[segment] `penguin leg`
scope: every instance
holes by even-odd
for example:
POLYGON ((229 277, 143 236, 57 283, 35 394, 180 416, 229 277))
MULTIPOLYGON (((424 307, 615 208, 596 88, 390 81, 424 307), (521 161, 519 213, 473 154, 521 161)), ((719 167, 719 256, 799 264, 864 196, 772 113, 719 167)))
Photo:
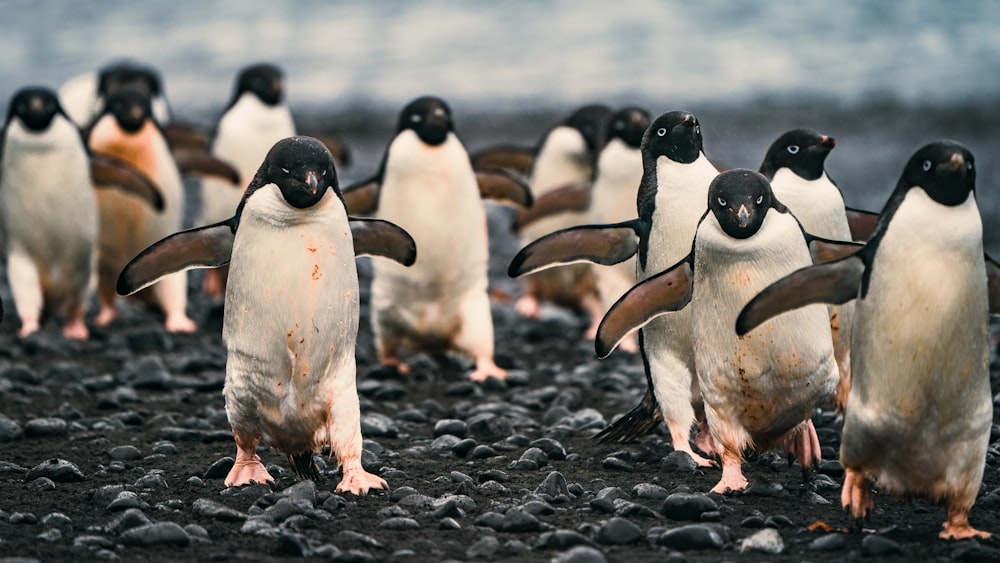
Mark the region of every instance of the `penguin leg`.
POLYGON ((458 304, 458 313, 460 321, 460 328, 454 339, 455 347, 472 355, 476 365, 474 370, 470 375, 471 381, 484 381, 491 376, 503 380, 507 374, 506 370, 499 367, 494 363, 494 334, 489 299, 486 289, 477 287, 467 291, 458 304))
POLYGON ((991 537, 991 533, 982 531, 972 528, 968 521, 968 512, 971 507, 965 503, 961 503, 957 502, 953 499, 949 499, 946 503, 947 518, 939 535, 940 539, 958 540, 974 538, 986 539, 991 537))
POLYGON ((87 340, 89 337, 89 331, 84 321, 84 311, 82 306, 75 308, 69 315, 63 327, 63 335, 66 339, 73 340, 87 340))
POLYGON ((799 464, 803 474, 803 478, 807 479, 810 470, 818 465, 821 460, 821 451, 817 433, 811 419, 797 426, 785 435, 784 446, 789 455, 793 457, 799 464))
POLYGON ((529 318, 538 318, 541 311, 541 304, 537 294, 537 289, 534 282, 529 278, 525 278, 522 288, 522 295, 515 303, 515 310, 523 316, 529 318))
POLYGON ((841 497, 842 508, 849 509, 855 520, 856 528, 860 528, 861 521, 874 506, 872 491, 873 482, 858 470, 851 468, 845 468, 845 474, 841 497))
POLYGON ((166 316, 165 327, 168 332, 185 333, 195 332, 197 325, 186 315, 186 301, 187 281, 186 272, 177 272, 163 278, 152 287, 153 292, 157 300, 166 316))
POLYGON ((850 344, 854 303, 847 303, 842 305, 830 307, 830 320, 835 358, 840 373, 835 399, 835 406, 838 413, 844 413, 851 384, 851 366, 850 362, 851 350, 850 344))
POLYGON ((21 327, 18 333, 19 338, 23 338, 39 330, 41 313, 43 308, 43 296, 38 268, 30 256, 19 248, 13 248, 8 257, 8 275, 15 306, 21 321, 21 327))
MULTIPOLYGON (((590 293, 581 296, 581 305, 590 317, 591 323, 585 333, 585 338, 590 341, 595 339, 601 322, 603 318, 605 311, 597 294, 590 293)), ((632 343, 637 349, 637 344, 635 340, 635 334, 632 335, 632 343)), ((636 349, 630 350, 633 354, 636 349)))
POLYGON ((709 491, 721 494, 728 492, 742 491, 748 487, 749 483, 742 472, 742 453, 752 442, 751 438, 745 429, 740 425, 731 421, 728 417, 722 416, 710 405, 706 403, 705 408, 706 423, 713 440, 719 452, 722 466, 722 475, 720 481, 709 491))
POLYGON ((406 375, 410 373, 410 367, 400 359, 399 353, 406 338, 398 326, 394 326, 389 321, 385 312, 373 307, 371 314, 371 322, 377 355, 381 364, 387 367, 394 368, 399 374, 406 375))
POLYGON ((704 418, 703 418, 698 421, 698 427, 695 439, 695 443, 699 450, 709 456, 717 456, 718 454, 714 441, 710 433, 707 422, 704 418))
POLYGON ((366 495, 370 489, 387 489, 388 485, 385 480, 368 472, 363 468, 361 460, 363 441, 360 422, 360 406, 356 386, 355 366, 352 355, 350 361, 336 377, 338 384, 334 394, 330 410, 330 426, 327 431, 332 453, 336 456, 343 473, 342 479, 335 490, 339 492, 349 492, 356 495, 366 495))
POLYGON ((274 482, 273 478, 267 471, 256 452, 257 438, 248 438, 234 429, 234 436, 237 447, 237 453, 234 465, 228 474, 224 482, 226 487, 234 487, 254 483, 269 484, 274 482))
POLYGON ((742 461, 738 456, 724 449, 721 451, 722 469, 722 476, 720 481, 709 491, 713 493, 724 494, 728 492, 735 492, 745 490, 749 485, 748 481, 742 472, 742 461))
POLYGON ((664 421, 670 433, 674 450, 686 452, 700 467, 711 467, 716 465, 714 462, 696 453, 690 444, 689 439, 691 427, 695 420, 695 415, 692 403, 692 374, 684 362, 675 357, 668 351, 662 351, 658 354, 652 354, 649 358, 650 367, 653 383, 653 391, 662 413, 664 421))
POLYGON ((228 265, 215 268, 207 269, 204 274, 202 288, 203 293, 208 297, 214 299, 221 299, 225 295, 229 266, 228 265))

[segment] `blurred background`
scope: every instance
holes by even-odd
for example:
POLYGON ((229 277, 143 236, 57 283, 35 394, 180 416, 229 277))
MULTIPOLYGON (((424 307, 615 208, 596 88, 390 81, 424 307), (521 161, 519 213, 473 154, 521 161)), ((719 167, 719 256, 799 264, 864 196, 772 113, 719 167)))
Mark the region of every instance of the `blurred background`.
POLYGON ((564 115, 582 103, 640 104, 654 115, 673 109, 693 110, 702 120, 707 155, 722 165, 757 167, 769 143, 788 128, 809 127, 838 138, 838 146, 827 162, 832 177, 839 182, 850 205, 879 210, 907 158, 921 144, 944 136, 967 143, 980 160, 979 190, 989 244, 997 254, 998 188, 997 102, 1000 98, 1000 3, 989 0, 949 3, 927 0, 900 2, 662 2, 577 0, 510 3, 442 0, 358 2, 311 0, 253 2, 240 0, 149 2, 114 0, 71 4, 60 0, 7 0, 0 21, 0 100, 28 83, 57 87, 68 78, 125 57, 150 64, 160 69, 175 116, 211 126, 230 96, 234 76, 242 66, 259 61, 275 62, 286 71, 289 101, 298 121, 309 120, 346 139, 355 150, 356 162, 345 174, 348 178, 372 173, 392 132, 396 112, 413 97, 433 93, 451 101, 462 138, 471 149, 497 142, 533 142, 564 115))

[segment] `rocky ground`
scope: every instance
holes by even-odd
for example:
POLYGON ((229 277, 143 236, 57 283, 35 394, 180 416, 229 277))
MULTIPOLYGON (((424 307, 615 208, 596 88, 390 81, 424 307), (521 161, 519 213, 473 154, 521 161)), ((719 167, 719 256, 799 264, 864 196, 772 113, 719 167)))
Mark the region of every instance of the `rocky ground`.
MULTIPOLYGON (((843 471, 837 460, 839 419, 826 410, 813 417, 824 449, 821 469, 803 481, 800 469, 777 454, 762 454, 744 466, 752 485, 746 493, 727 496, 705 494, 720 477, 719 469, 697 470, 685 454, 674 454, 664 429, 631 444, 598 444, 592 436, 636 403, 645 385, 639 358, 618 353, 605 361, 595 360, 591 343, 582 340, 585 320, 551 309, 540 322, 518 318, 510 300, 518 287, 501 276, 514 246, 504 229, 509 214, 496 210, 492 216, 495 251, 492 277, 498 362, 512 370, 507 382, 469 383, 465 364, 453 358, 416 357, 412 375, 402 378, 377 370, 364 299, 357 357, 365 443, 364 466, 388 480, 390 490, 360 498, 332 492, 341 476, 324 455, 320 460, 322 478, 317 482, 295 480, 283 455, 265 448, 259 452, 276 485, 228 489, 222 483, 235 452, 221 394, 226 357, 221 340, 221 307, 194 296, 189 309, 202 329, 195 335, 166 335, 159 315, 136 305, 123 306, 123 319, 83 344, 62 340, 55 325, 21 342, 14 335, 18 325, 5 284, 0 291, 9 308, 0 335, 0 561, 266 561, 290 558, 347 561, 696 561, 983 560, 1000 560, 1000 545, 993 541, 946 542, 936 539, 944 510, 923 501, 876 496, 876 511, 860 533, 846 532, 851 523, 838 504, 843 471)), ((1000 425, 994 425, 982 491, 970 515, 974 526, 1000 534, 1000 425)), ((993 363, 993 392, 1000 392, 1000 368, 993 363)), ((363 287, 371 269, 362 259, 363 287)))

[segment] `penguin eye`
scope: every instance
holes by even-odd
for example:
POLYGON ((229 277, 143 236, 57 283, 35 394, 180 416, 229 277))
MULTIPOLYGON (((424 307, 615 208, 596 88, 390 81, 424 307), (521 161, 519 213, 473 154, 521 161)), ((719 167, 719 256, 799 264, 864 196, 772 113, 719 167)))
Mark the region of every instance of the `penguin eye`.
POLYGON ((922 168, 925 172, 930 170, 932 166, 932 164, 930 160, 925 160, 922 165, 922 168))
POLYGON ((667 134, 667 129, 665 128, 659 128, 657 132, 658 136, 665 136, 666 132, 667 134))
POLYGON ((412 114, 410 120, 414 123, 418 123, 422 121, 422 116, 419 114, 412 114))
POLYGON ((696 125, 695 128, 695 133, 696 135, 700 135, 701 134, 700 125, 696 125))
POLYGON ((717 198, 718 203, 722 206, 724 206, 726 205, 726 201, 724 198, 720 197, 717 198))
POLYGON ((762 195, 758 197, 756 201, 756 204, 761 204, 763 200, 763 196, 762 195))
POLYGON ((973 170, 973 163, 974 162, 970 161, 966 163, 966 167, 969 171, 973 170))
POLYGON ((788 152, 793 155, 798 153, 800 149, 798 145, 789 145, 787 148, 788 152))

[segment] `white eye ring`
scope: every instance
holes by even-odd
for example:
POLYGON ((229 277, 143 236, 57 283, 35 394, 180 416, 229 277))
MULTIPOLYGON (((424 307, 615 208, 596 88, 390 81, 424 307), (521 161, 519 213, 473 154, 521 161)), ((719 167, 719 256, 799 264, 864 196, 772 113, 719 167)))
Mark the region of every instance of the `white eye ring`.
POLYGON ((762 195, 758 197, 756 201, 756 204, 761 204, 763 200, 763 196, 762 195))
POLYGON ((699 135, 701 134, 700 125, 696 125, 695 128, 695 132, 698 136, 699 135))
POLYGON ((793 155, 798 153, 800 149, 798 145, 789 145, 787 148, 788 152, 793 155))
POLYGON ((726 200, 721 197, 718 197, 717 200, 720 205, 725 206, 726 204, 726 200))
POLYGON ((290 172, 289 170, 285 168, 281 168, 282 172, 286 174, 289 174, 290 172))
POLYGON ((973 163, 970 161, 966 163, 966 166, 967 170, 971 171, 973 168, 973 163))
POLYGON ((930 170, 932 166, 932 164, 930 160, 925 160, 922 165, 922 167, 925 172, 930 170))
POLYGON ((327 175, 327 171, 325 168, 320 175, 325 177, 326 173, 327 175))
POLYGON ((416 123, 418 123, 422 121, 422 116, 418 114, 412 114, 410 118, 411 122, 416 123))
POLYGON ((657 132, 658 136, 665 136, 666 132, 667 134, 667 129, 665 128, 659 128, 657 132))

